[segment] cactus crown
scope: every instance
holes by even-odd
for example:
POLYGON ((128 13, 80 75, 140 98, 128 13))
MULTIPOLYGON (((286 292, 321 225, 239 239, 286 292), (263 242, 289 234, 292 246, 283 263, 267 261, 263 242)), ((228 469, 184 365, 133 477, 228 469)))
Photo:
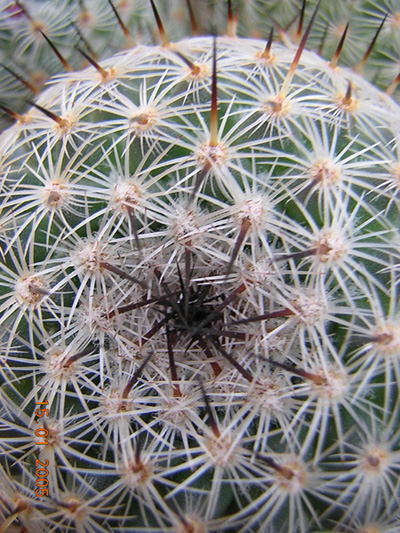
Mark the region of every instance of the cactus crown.
POLYGON ((98 63, 89 53, 93 66, 57 76, 1 138, 0 392, 2 404, 0 434, 0 531, 173 531, 177 532, 250 531, 394 531, 398 528, 399 410, 398 405, 400 332, 398 304, 399 138, 400 110, 396 102, 352 70, 341 68, 304 48, 316 16, 315 10, 298 47, 230 36, 186 38, 170 44, 159 18, 162 46, 138 45, 98 63))

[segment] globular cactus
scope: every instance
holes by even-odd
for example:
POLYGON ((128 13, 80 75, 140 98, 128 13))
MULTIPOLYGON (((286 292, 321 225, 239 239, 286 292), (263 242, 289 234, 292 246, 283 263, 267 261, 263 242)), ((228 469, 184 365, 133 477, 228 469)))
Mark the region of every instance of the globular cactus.
POLYGON ((297 49, 278 43, 228 36, 187 38, 171 43, 159 21, 163 45, 140 45, 99 62, 88 55, 94 66, 58 76, 1 137, 0 396, 0 532, 273 532, 397 532, 400 526, 399 509, 400 430, 399 391, 400 320, 398 306, 400 148, 400 109, 397 103, 359 75, 304 48, 316 15, 315 10, 297 49))
MULTIPOLYGON (((98 61, 110 56, 124 48, 130 48, 136 44, 153 44, 158 41, 157 26, 150 1, 134 0, 0 0, 0 105, 8 107, 11 100, 13 112, 21 112, 27 109, 26 100, 39 93, 48 78, 66 69, 76 70, 88 65, 87 59, 77 51, 77 47, 98 61), (61 63, 55 49, 62 55, 61 63)), ((306 46, 329 60, 333 57, 341 39, 340 63, 354 68, 383 89, 388 89, 398 100, 398 77, 400 69, 400 10, 397 0, 382 0, 378 2, 367 0, 342 0, 338 2, 322 2, 306 46)), ((275 39, 294 49, 300 41, 303 30, 318 0, 247 0, 228 3, 231 19, 227 33, 248 37, 268 38, 272 27, 275 31, 275 39)), ((191 34, 207 34, 213 28, 223 34, 226 28, 226 2, 207 0, 158 0, 157 7, 167 35, 176 41, 191 34)))

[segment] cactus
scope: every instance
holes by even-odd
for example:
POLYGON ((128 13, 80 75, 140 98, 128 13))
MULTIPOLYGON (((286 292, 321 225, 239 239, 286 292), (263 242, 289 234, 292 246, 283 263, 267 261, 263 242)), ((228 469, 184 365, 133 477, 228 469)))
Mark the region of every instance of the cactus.
MULTIPOLYGON (((141 43, 150 45, 157 41, 157 27, 150 1, 126 0, 0 0, 0 105, 8 107, 11 100, 14 112, 22 112, 27 109, 26 100, 39 93, 48 79, 66 68, 76 70, 88 65, 87 59, 77 51, 78 47, 99 61, 125 48, 141 43), (61 63, 52 46, 57 48, 64 58, 61 63)), ((345 35, 339 61, 363 72, 364 77, 393 93, 394 98, 398 100, 398 83, 400 48, 400 12, 396 0, 383 0, 378 3, 370 0, 342 0, 338 2, 323 1, 306 46, 330 60, 334 55, 340 41, 345 35)), ((268 38, 271 28, 275 29, 276 37, 288 46, 296 46, 318 0, 303 1, 295 0, 246 0, 231 7, 231 32, 237 31, 237 35, 268 38)), ((166 34, 176 41, 193 33, 201 34, 210 32, 210 19, 221 34, 226 30, 226 7, 223 1, 200 0, 191 3, 187 0, 158 0, 157 8, 165 25, 166 34)))
POLYGON ((0 532, 258 532, 394 532, 399 530, 399 373, 400 333, 398 304, 399 142, 400 107, 391 97, 353 71, 304 48, 318 15, 315 9, 297 47, 232 35, 192 37, 170 42, 160 20, 161 45, 141 44, 100 61, 85 52, 93 66, 53 77, 50 84, 1 136, 0 295, 0 518, 0 532))

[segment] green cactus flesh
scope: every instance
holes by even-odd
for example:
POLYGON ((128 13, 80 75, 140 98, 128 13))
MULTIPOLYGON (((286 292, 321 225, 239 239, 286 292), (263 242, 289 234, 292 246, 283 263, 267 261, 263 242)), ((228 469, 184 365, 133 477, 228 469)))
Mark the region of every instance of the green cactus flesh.
POLYGON ((304 51, 296 68, 291 68, 296 51, 278 44, 266 51, 265 42, 249 39, 197 37, 163 47, 141 45, 101 62, 101 66, 58 76, 37 99, 34 106, 0 137, 1 183, 0 347, 1 351, 0 500, 1 532, 216 531, 269 532, 376 531, 398 531, 400 413, 398 406, 400 335, 397 286, 400 164, 399 156, 400 106, 350 69, 333 67, 315 53, 304 51))

